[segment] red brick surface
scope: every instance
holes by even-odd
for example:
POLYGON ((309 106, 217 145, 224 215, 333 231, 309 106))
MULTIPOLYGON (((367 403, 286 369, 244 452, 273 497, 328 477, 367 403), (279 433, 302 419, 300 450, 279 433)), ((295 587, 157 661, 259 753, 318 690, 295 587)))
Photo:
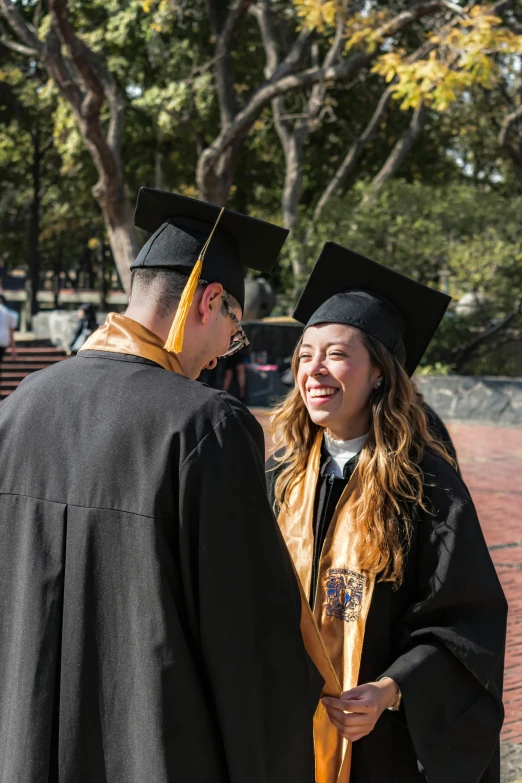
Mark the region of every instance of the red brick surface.
POLYGON ((473 497, 482 526, 509 603, 508 639, 505 680, 505 699, 506 716, 502 739, 515 743, 522 743, 522 429, 460 424, 450 424, 449 429, 456 445, 463 475, 473 497))
MULTIPOLYGON (((459 423, 449 423, 448 428, 456 447, 463 476, 474 500, 486 539, 509 603, 508 643, 506 660, 505 697, 506 718, 503 733, 503 739, 512 743, 522 743, 522 429, 459 423)), ((268 413, 256 409, 255 414, 265 429, 268 423, 268 413)), ((270 449, 270 441, 267 437, 267 454, 270 449)))

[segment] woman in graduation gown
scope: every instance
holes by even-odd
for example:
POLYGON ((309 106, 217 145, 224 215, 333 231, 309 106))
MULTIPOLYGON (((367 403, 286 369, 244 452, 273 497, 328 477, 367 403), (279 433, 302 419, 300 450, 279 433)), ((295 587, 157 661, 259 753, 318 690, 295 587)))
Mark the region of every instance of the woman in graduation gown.
POLYGON ((471 498, 442 443, 432 435, 410 379, 451 299, 331 242, 326 244, 294 314, 306 327, 292 361, 296 385, 272 417, 277 452, 268 465, 267 480, 282 531, 342 692, 323 699, 315 718, 317 783, 499 783, 499 734, 503 720, 502 681, 507 606, 471 498))

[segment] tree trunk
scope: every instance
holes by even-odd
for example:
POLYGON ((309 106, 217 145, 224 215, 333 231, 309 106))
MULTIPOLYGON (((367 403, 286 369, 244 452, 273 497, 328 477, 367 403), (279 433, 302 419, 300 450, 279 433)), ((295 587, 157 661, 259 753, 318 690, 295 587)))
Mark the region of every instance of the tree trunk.
POLYGON ((224 206, 229 196, 235 177, 240 148, 229 148, 212 168, 209 169, 204 166, 204 161, 203 156, 200 156, 197 172, 197 182, 201 197, 205 201, 209 202, 218 206, 224 206))
POLYGON ((522 103, 518 108, 514 110, 504 118, 499 134, 499 144, 504 153, 510 160, 519 185, 520 191, 522 194, 522 103), (513 141, 510 140, 513 135, 513 141))
POLYGON ((302 189, 303 169, 303 146, 294 134, 289 138, 285 148, 286 169, 284 186, 282 196, 282 203, 283 223, 285 228, 292 230, 297 220, 298 212, 302 189))
POLYGON ((98 286, 100 294, 100 308, 104 313, 107 309, 107 304, 108 284, 106 272, 105 255, 105 244, 103 238, 101 236, 97 250, 98 270, 98 279, 99 281, 98 286))
POLYGON ((130 289, 130 266, 139 252, 139 246, 134 225, 132 209, 122 187, 108 197, 102 195, 98 197, 107 230, 114 259, 123 290, 128 293, 130 289))
POLYGON ((54 263, 53 285, 54 293, 54 309, 59 309, 60 305, 59 300, 61 285, 62 262, 63 254, 62 241, 59 239, 57 252, 54 263))
POLYGON ((38 302, 37 297, 40 281, 40 262, 39 245, 40 223, 40 212, 41 162, 43 155, 40 142, 40 134, 38 128, 32 133, 33 147, 33 158, 31 170, 32 178, 32 198, 30 208, 30 214, 28 234, 27 260, 28 266, 28 297, 27 310, 30 318, 38 312, 38 302))
POLYGON ((290 256, 294 278, 294 285, 295 293, 299 292, 302 287, 303 277, 306 272, 306 255, 304 246, 300 243, 294 243, 290 248, 290 256))
POLYGON ((155 182, 154 187, 159 190, 164 190, 164 179, 163 170, 164 158, 162 148, 162 143, 159 138, 156 143, 155 158, 155 182))
POLYGON ((509 155, 511 162, 513 171, 517 179, 518 184, 520 193, 522 196, 522 141, 519 147, 519 151, 514 155, 509 155))

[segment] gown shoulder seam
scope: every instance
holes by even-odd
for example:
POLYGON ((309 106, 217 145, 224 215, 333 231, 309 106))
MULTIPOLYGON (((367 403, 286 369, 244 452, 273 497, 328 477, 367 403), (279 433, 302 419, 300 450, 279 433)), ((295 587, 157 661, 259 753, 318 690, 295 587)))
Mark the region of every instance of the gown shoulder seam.
POLYGON ((182 470, 186 463, 201 446, 208 437, 215 433, 215 432, 222 424, 225 420, 231 417, 234 417, 242 420, 243 418, 240 411, 231 409, 207 432, 203 436, 185 458, 180 466, 180 470, 182 470))

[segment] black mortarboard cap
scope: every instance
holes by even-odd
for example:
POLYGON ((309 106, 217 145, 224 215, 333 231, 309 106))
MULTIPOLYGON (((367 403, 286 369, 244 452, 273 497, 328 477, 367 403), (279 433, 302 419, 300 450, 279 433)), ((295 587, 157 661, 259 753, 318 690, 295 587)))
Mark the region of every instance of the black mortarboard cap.
POLYGON ((324 246, 294 312, 294 318, 308 326, 324 323, 340 323, 358 328, 379 339, 402 363, 410 376, 413 374, 442 319, 451 299, 448 295, 424 285, 333 242, 327 242, 324 246))
POLYGON ((142 267, 166 267, 190 275, 218 219, 219 223, 204 255, 201 277, 208 282, 218 282, 244 306, 245 293, 244 270, 249 268, 268 274, 275 263, 289 232, 282 227, 226 209, 221 213, 221 208, 209 203, 165 191, 142 187, 139 191, 134 219, 135 225, 153 234, 133 262, 131 269, 142 267))

